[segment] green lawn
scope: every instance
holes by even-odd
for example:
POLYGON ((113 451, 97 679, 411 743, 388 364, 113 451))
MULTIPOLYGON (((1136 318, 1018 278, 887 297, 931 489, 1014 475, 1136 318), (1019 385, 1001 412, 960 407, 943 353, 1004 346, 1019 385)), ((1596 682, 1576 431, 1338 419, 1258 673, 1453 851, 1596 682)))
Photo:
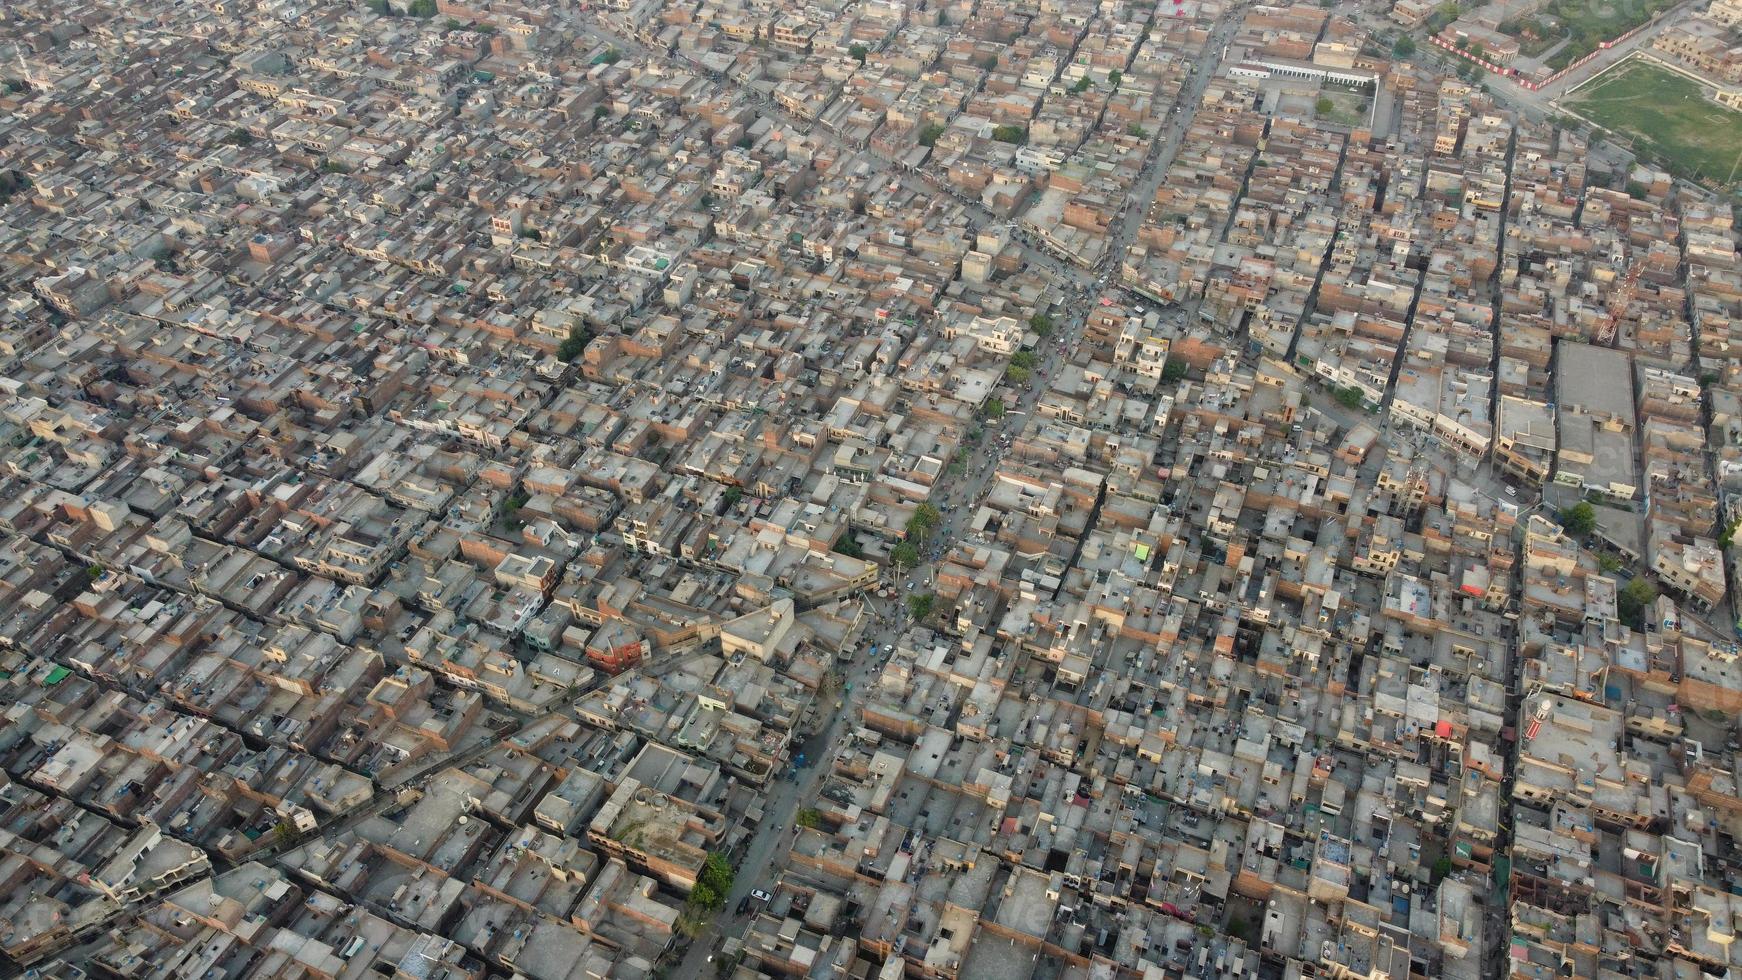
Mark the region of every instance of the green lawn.
POLYGON ((1729 184, 1742 172, 1742 114, 1721 106, 1704 97, 1700 87, 1688 79, 1655 66, 1634 60, 1622 64, 1573 94, 1570 104, 1591 121, 1634 140, 1635 148, 1664 159, 1687 175, 1729 184))
POLYGON ((1545 62, 1552 69, 1557 71, 1597 48, 1601 42, 1612 39, 1647 21, 1656 13, 1673 5, 1676 0, 1552 0, 1544 11, 1565 26, 1571 40, 1545 62))

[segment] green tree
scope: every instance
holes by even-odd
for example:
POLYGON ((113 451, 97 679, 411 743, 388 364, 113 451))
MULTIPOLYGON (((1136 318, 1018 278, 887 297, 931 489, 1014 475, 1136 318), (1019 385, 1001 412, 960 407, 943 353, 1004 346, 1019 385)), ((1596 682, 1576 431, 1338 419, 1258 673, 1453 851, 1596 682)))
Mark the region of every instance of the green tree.
POLYGON ((733 882, 734 872, 726 858, 722 854, 715 852, 708 855, 701 877, 722 892, 728 892, 733 882))
POLYGON ((848 557, 859 559, 863 559, 863 551, 862 547, 854 535, 849 532, 841 536, 834 544, 831 550, 848 557))
POLYGON ((723 899, 717 891, 705 881, 701 881, 694 886, 689 897, 689 903, 704 912, 714 912, 724 904, 723 899))
POLYGON ((998 65, 998 57, 994 54, 987 54, 978 59, 976 63, 982 70, 989 72, 996 69, 998 65))
POLYGON ((1116 89, 1121 83, 1123 75, 1121 71, 1117 70, 1111 70, 1108 75, 1108 80, 1111 86, 1116 89))
POLYGON ((611 109, 604 105, 597 105, 593 112, 593 117, 596 121, 610 115, 611 109))
POLYGON ((412 0, 406 10, 412 17, 425 18, 433 17, 436 13, 436 0, 412 0))
POLYGON ((1588 502, 1582 501, 1559 514, 1563 529, 1572 537, 1581 538, 1588 534, 1595 528, 1596 518, 1594 507, 1588 502))
POLYGON ((916 545, 908 541, 902 541, 892 548, 890 554, 890 563, 898 572, 916 567, 919 562, 919 553, 916 545))
POLYGON ((1026 141, 1027 132, 1025 127, 1007 124, 998 126, 993 131, 993 139, 1004 143, 1020 145, 1026 141))
POLYGON ((808 829, 815 829, 821 825, 821 813, 817 809, 808 807, 799 810, 795 817, 795 822, 798 826, 808 829))
POLYGON ((1030 369, 1034 368, 1038 362, 1038 358, 1035 352, 1028 350, 1019 350, 1012 357, 1010 363, 1021 368, 1030 369))
POLYGON ((1739 516, 1726 524, 1718 539, 1718 546, 1723 549, 1728 549, 1732 544, 1738 528, 1742 526, 1742 516, 1739 516))
POLYGON ((255 137, 245 129, 241 128, 235 128, 226 138, 226 142, 239 146, 248 146, 255 142, 255 137))
POLYGON ((1043 338, 1049 336, 1054 330, 1054 320, 1045 313, 1036 313, 1029 318, 1028 326, 1043 338))
POLYGON ((995 398, 991 398, 982 406, 981 414, 984 418, 991 419, 995 419, 1003 417, 1006 411, 1005 406, 1001 399, 995 398))
POLYGON ((1169 357, 1165 363, 1162 374, 1163 380, 1172 382, 1176 382, 1185 378, 1188 371, 1188 364, 1183 360, 1169 357))
POLYGON ((928 503, 921 503, 907 522, 906 529, 909 536, 924 539, 941 524, 941 515, 936 507, 928 503))
POLYGON ((1029 369, 1016 364, 1012 364, 1006 368, 1005 378, 1013 384, 1019 385, 1027 383, 1033 374, 1029 369))
POLYGON ((1651 583, 1642 577, 1634 577, 1620 591, 1618 597, 1618 612, 1624 621, 1636 627, 1642 625, 1643 617, 1646 611, 1657 599, 1658 593, 1651 583))
POLYGON ((1327 116, 1335 110, 1335 103, 1329 97, 1320 97, 1316 102, 1315 107, 1317 114, 1321 116, 1327 116))
POLYGON ((621 60, 622 54, 615 47, 609 48, 595 59, 595 63, 608 64, 614 64, 621 60))
POLYGON ((945 131, 947 127, 937 123, 928 123, 920 128, 918 138, 919 145, 929 147, 935 145, 936 141, 945 131))
POLYGON ((727 488, 722 496, 725 504, 728 509, 732 508, 741 500, 744 495, 744 491, 739 487, 733 486, 727 488))
POLYGON ((1416 53, 1416 45, 1412 37, 1406 34, 1399 37, 1393 45, 1392 50, 1394 56, 1400 59, 1408 59, 1416 53))
POLYGON ((1086 75, 1082 77, 1070 87, 1069 91, 1075 94, 1079 94, 1090 88, 1093 84, 1091 79, 1086 75))
POLYGON ((1131 122, 1126 129, 1126 134, 1132 138, 1141 139, 1146 139, 1150 136, 1149 132, 1136 122, 1131 122))
POLYGON ((1365 408, 1365 394, 1358 386, 1352 386, 1334 389, 1333 396, 1338 402, 1348 408, 1355 409, 1365 408))
POLYGON ((865 44, 855 43, 849 46, 848 52, 850 56, 863 65, 866 61, 869 51, 865 44))
POLYGON ((564 362, 573 362, 583 353, 590 339, 588 332, 583 326, 573 326, 570 331, 568 337, 558 346, 557 357, 564 362))
POLYGON ((1600 570, 1606 575, 1612 575, 1622 570, 1625 564, 1617 557, 1606 553, 1598 557, 1598 562, 1600 570))
POLYGON ((690 898, 692 903, 708 911, 715 911, 723 905, 732 888, 735 873, 723 854, 714 852, 708 854, 690 898))
POLYGON ((1436 859, 1431 868, 1432 880, 1437 883, 1449 875, 1452 868, 1452 860, 1447 856, 1443 855, 1436 859))
POLYGON ((917 621, 924 620, 930 615, 935 606, 936 597, 933 593, 909 595, 907 599, 908 610, 913 619, 917 621))

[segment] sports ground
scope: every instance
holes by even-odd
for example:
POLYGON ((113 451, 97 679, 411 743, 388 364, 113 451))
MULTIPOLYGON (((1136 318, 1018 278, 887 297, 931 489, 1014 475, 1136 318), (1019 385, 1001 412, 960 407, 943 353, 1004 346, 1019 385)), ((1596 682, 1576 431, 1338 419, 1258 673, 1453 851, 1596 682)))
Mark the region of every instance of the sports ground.
POLYGON ((1690 79, 1639 59, 1629 59, 1570 94, 1564 103, 1594 123, 1632 140, 1635 148, 1665 161, 1682 175, 1730 186, 1742 175, 1742 113, 1721 106, 1706 97, 1701 86, 1690 79))

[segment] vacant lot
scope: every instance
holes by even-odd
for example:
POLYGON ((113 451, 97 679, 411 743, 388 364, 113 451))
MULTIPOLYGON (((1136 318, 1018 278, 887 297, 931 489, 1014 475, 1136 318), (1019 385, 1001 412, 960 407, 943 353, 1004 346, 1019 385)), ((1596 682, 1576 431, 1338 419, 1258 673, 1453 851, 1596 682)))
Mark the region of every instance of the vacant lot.
POLYGON ((1729 184, 1738 177, 1738 162, 1742 155, 1742 115, 1706 99, 1700 87, 1686 78, 1638 60, 1628 60, 1575 93, 1568 103, 1588 118, 1602 126, 1633 139, 1636 148, 1662 158, 1688 175, 1729 184))
POLYGON ((1315 115, 1319 118, 1335 124, 1353 127, 1364 125, 1368 118, 1370 99, 1363 94, 1325 88, 1316 99, 1315 115))
POLYGON ((1551 69, 1558 70, 1598 48, 1601 42, 1612 39, 1649 20, 1654 14, 1673 5, 1676 0, 1553 0, 1544 10, 1553 20, 1564 26, 1569 42, 1557 51, 1546 62, 1551 69))

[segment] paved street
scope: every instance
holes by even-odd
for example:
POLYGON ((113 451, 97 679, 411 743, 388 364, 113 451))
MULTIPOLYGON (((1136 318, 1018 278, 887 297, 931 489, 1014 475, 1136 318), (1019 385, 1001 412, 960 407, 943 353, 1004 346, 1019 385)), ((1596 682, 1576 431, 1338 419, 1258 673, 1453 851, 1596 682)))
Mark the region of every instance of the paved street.
MULTIPOLYGON (((865 631, 845 678, 853 690, 838 695, 841 707, 830 707, 827 723, 809 745, 825 747, 800 772, 796 782, 777 782, 765 804, 763 819, 737 866, 733 888, 723 908, 706 931, 691 942, 673 976, 700 977, 724 935, 740 935, 750 917, 736 915, 737 904, 755 888, 768 888, 785 866, 795 837, 795 815, 813 799, 822 775, 829 769, 869 684, 875 683, 883 659, 908 624, 905 597, 930 591, 935 579, 937 561, 966 536, 974 513, 999 465, 1011 450, 1033 418, 1033 410, 1060 363, 1077 351, 1098 286, 1094 273, 1117 265, 1141 224, 1143 214, 1178 152, 1190 119, 1218 65, 1222 49, 1237 27, 1232 13, 1217 24, 1181 95, 1180 108, 1153 138, 1143 175, 1134 189, 1136 205, 1124 212, 1101 269, 1089 271, 1074 268, 1030 246, 1025 250, 1031 265, 1042 267, 1056 277, 1069 294, 1065 315, 1055 319, 1053 334, 1041 342, 1040 362, 1029 381, 1005 399, 1006 413, 1000 418, 984 420, 983 434, 959 473, 943 477, 933 498, 944 522, 921 549, 921 564, 892 579, 895 587, 890 600, 873 599, 874 619, 865 631), (880 650, 875 659, 868 652, 873 644, 880 650)), ((645 47, 601 31, 596 38, 629 53, 645 54, 645 47)), ((764 104, 763 111, 782 117, 791 126, 832 140, 823 127, 811 128, 764 104)), ((963 202, 987 224, 997 219, 972 202, 963 202)))

